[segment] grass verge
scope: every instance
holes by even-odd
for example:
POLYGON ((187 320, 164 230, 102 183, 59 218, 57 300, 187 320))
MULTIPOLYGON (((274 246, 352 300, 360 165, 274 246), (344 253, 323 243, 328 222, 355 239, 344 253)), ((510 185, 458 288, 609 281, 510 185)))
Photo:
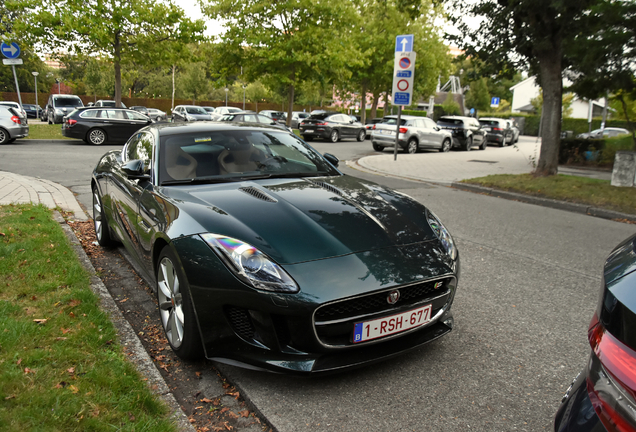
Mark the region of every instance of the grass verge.
POLYGON ((517 175, 501 174, 465 180, 461 182, 502 190, 572 202, 630 214, 636 214, 636 188, 611 186, 609 181, 575 176, 561 175, 546 177, 535 177, 531 174, 521 174, 517 175))
POLYGON ((174 431, 175 427, 168 417, 168 409, 150 390, 118 344, 116 332, 107 314, 100 310, 98 297, 91 291, 89 274, 81 265, 59 224, 52 220, 51 211, 42 206, 24 205, 0 206, 0 424, 4 431, 38 430, 43 431, 92 430, 96 431, 131 430, 174 431))
POLYGON ((29 124, 29 134, 27 139, 49 139, 53 140, 58 139, 70 139, 62 135, 61 129, 61 125, 57 124, 29 124))

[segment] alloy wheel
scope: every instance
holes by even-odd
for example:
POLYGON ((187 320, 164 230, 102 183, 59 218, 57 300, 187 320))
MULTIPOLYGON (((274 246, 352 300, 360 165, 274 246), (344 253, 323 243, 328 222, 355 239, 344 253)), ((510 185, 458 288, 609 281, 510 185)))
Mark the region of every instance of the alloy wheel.
POLYGON ((4 130, 0 129, 0 144, 3 144, 8 141, 8 135, 4 130))
POLYGON ((94 227, 96 235, 98 242, 103 239, 103 218, 102 207, 100 198, 96 189, 93 189, 93 215, 94 227))
POLYGON ((331 142, 335 143, 336 142, 339 140, 339 134, 337 130, 333 130, 330 135, 330 138, 331 142))
POLYGON ((100 145, 104 143, 106 138, 105 134, 102 130, 98 129, 94 129, 89 132, 89 140, 92 144, 96 145, 100 145))
POLYGON ((418 151, 418 144, 416 140, 414 139, 410 139, 407 145, 407 149, 408 153, 413 154, 417 153, 418 151))
POLYGON ((158 290, 157 294, 159 303, 161 319, 165 333, 171 345, 175 348, 179 348, 183 342, 184 336, 184 323, 183 298, 180 289, 180 282, 173 263, 168 257, 164 257, 160 262, 157 282, 158 290))

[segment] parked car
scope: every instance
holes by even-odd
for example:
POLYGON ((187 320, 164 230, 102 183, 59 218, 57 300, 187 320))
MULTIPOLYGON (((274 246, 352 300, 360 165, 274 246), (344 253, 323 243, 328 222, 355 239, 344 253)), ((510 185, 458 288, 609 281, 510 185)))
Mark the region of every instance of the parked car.
POLYGON ((627 129, 614 127, 607 127, 603 129, 597 129, 592 131, 588 133, 584 133, 577 135, 577 138, 592 139, 598 139, 602 138, 615 137, 620 135, 631 134, 627 129))
MULTIPOLYGON (((398 140, 398 146, 407 152, 413 154, 418 152, 422 149, 437 149, 442 152, 447 152, 451 149, 452 135, 448 130, 442 130, 432 119, 425 117, 402 115, 400 121, 398 140)), ((374 150, 378 151, 382 151, 387 147, 393 148, 395 144, 397 125, 397 115, 384 116, 382 122, 374 125, 371 136, 372 145, 374 150)))
POLYGON ((14 142, 16 139, 28 136, 29 130, 26 116, 12 106, 0 105, 0 144, 5 144, 14 142))
POLYGON ((269 117, 278 122, 282 122, 283 120, 284 112, 271 110, 263 110, 258 113, 260 114, 269 117))
POLYGON ((148 109, 144 106, 131 106, 130 109, 137 111, 147 116, 149 116, 149 114, 148 109))
POLYGON ((636 321, 636 235, 629 238, 617 246, 605 262, 601 292, 597 307, 588 330, 588 338, 591 348, 590 358, 584 369, 575 379, 566 392, 554 420, 554 432, 592 431, 601 432, 623 431, 627 432, 636 431, 636 333, 633 326, 636 321))
POLYGON ((137 131, 143 127, 152 124, 152 120, 147 116, 136 111, 124 108, 110 107, 100 107, 94 106, 88 107, 78 108, 65 117, 62 126, 62 134, 66 137, 80 139, 95 145, 107 144, 124 143, 137 131))
POLYGON ((375 118, 371 119, 367 119, 366 124, 365 122, 366 134, 366 138, 369 139, 374 125, 383 121, 383 118, 375 118))
POLYGON ((151 119, 156 122, 166 121, 167 120, 167 116, 166 112, 160 110, 155 108, 148 108, 148 114, 151 119))
POLYGON ((333 154, 322 156, 296 136, 283 130, 230 122, 201 122, 189 124, 152 125, 139 131, 119 150, 108 152, 98 162, 91 179, 94 226, 98 243, 106 247, 121 242, 144 277, 154 282, 162 326, 172 350, 183 359, 207 358, 247 368, 301 374, 336 372, 389 358, 443 336, 453 329, 452 303, 457 289, 460 263, 454 240, 439 219, 418 201, 381 186, 342 174, 337 168, 339 161, 333 154))
POLYGON ((248 112, 242 112, 238 113, 234 113, 228 114, 220 118, 220 121, 241 122, 258 123, 262 125, 267 125, 271 126, 288 131, 289 132, 293 132, 292 128, 278 122, 269 117, 259 114, 248 112))
POLYGON ((36 119, 40 117, 42 112, 42 108, 38 105, 32 104, 23 104, 23 109, 25 112, 27 118, 34 118, 36 119))
POLYGON ((1 105, 14 108, 17 111, 23 116, 27 119, 27 114, 24 108, 18 102, 8 101, 0 101, 0 105, 1 105))
MULTIPOLYGON (((116 107, 116 101, 112 100, 97 100, 93 106, 102 107, 116 107)), ((122 102, 121 101, 121 107, 126 109, 126 105, 122 102)))
MULTIPOLYGON (((298 129, 300 122, 309 117, 310 115, 309 113, 297 111, 292 112, 291 128, 294 129, 298 129)), ((286 124, 287 118, 287 114, 288 113, 284 112, 282 117, 281 122, 286 124)))
POLYGON ((202 107, 193 105, 178 105, 173 111, 171 120, 173 123, 178 122, 185 122, 200 121, 213 120, 212 116, 205 110, 202 107))
POLYGON ((326 113, 313 114, 301 122, 299 126, 300 133, 305 141, 310 141, 316 138, 321 138, 335 143, 341 139, 346 138, 354 138, 362 142, 366 137, 366 129, 361 123, 356 122, 347 115, 336 112, 324 112, 326 113))
POLYGON ((480 118, 479 122, 486 133, 486 141, 491 142, 503 147, 514 142, 514 133, 510 125, 508 120, 497 118, 480 118))
POLYGON ((487 146, 486 133, 481 127, 477 119, 471 117, 459 116, 443 116, 439 118, 437 123, 440 128, 448 130, 452 133, 453 141, 453 148, 459 148, 466 151, 470 151, 473 146, 479 146, 480 150, 485 150, 487 146))
POLYGON ((210 115, 212 120, 217 121, 219 121, 223 116, 223 115, 216 112, 216 108, 208 106, 203 106, 200 108, 202 108, 210 115))
POLYGON ((223 115, 231 113, 242 112, 242 109, 241 109, 234 107, 225 106, 222 106, 215 108, 215 114, 223 115))
POLYGON ((64 116, 71 112, 76 108, 84 106, 82 100, 77 95, 57 94, 51 94, 48 99, 46 116, 49 124, 57 124, 62 123, 64 116))
POLYGON ((520 134, 520 130, 517 123, 514 119, 509 119, 511 120, 508 120, 509 127, 512 129, 513 133, 513 143, 517 143, 519 139, 520 134))

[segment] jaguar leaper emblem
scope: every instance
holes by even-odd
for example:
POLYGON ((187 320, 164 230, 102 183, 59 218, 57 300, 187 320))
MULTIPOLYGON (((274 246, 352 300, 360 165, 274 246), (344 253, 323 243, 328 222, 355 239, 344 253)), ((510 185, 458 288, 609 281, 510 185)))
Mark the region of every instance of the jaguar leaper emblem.
POLYGON ((398 290, 394 290, 389 293, 387 297, 387 302, 392 305, 396 303, 397 303, 400 297, 400 293, 398 290))

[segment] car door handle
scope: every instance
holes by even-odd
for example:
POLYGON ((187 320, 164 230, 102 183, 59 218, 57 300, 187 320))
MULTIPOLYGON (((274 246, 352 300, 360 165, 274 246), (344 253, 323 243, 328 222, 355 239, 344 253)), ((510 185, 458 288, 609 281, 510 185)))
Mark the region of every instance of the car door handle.
POLYGON ((138 226, 142 229, 147 233, 149 233, 151 230, 151 226, 147 224, 147 222, 140 216, 139 215, 137 219, 138 223, 138 226))

